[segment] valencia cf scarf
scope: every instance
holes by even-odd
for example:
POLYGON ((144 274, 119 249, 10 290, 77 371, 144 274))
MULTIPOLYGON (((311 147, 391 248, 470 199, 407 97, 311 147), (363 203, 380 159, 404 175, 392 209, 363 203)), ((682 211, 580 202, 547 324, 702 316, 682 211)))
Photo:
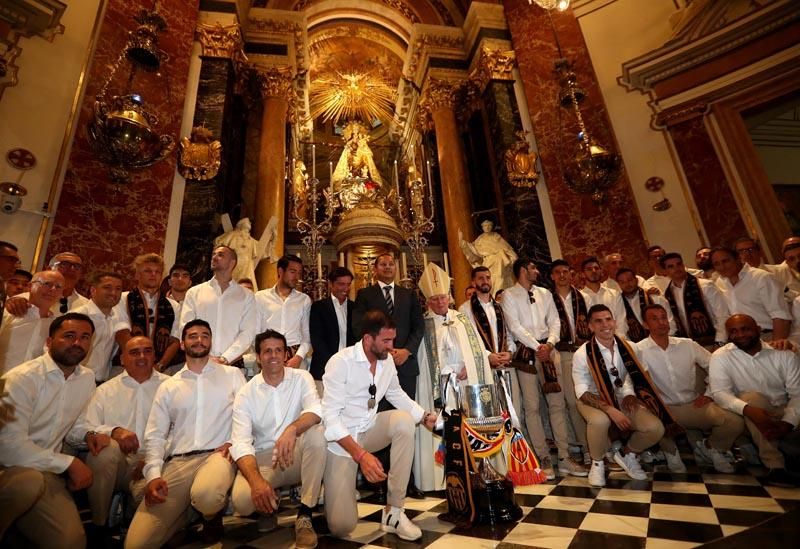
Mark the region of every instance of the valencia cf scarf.
POLYGON ((160 360, 170 343, 171 332, 175 318, 175 314, 172 305, 164 294, 159 292, 157 304, 155 311, 150 310, 139 288, 135 288, 127 295, 127 304, 129 316, 131 323, 131 336, 141 335, 150 336, 151 328, 155 324, 152 337, 155 351, 156 361, 160 360))
POLYGON ((485 311, 478 298, 477 294, 473 294, 470 301, 470 305, 479 336, 483 342, 485 348, 489 351, 494 353, 505 352, 507 349, 507 333, 502 309, 498 303, 492 299, 491 303, 495 311, 497 338, 499 348, 495 349, 493 334, 495 330, 491 325, 485 311))
POLYGON ((687 278, 684 283, 683 299, 686 316, 689 326, 685 326, 679 313, 672 283, 670 283, 665 293, 665 297, 669 304, 678 327, 677 336, 690 338, 702 345, 709 345, 714 343, 716 330, 706 307, 698 279, 694 276, 687 273, 687 278))
MULTIPOLYGON (((634 342, 638 342, 648 337, 649 332, 639 321, 636 316, 630 303, 624 295, 622 298, 626 313, 626 318, 628 330, 627 335, 628 339, 634 342)), ((652 304, 652 299, 642 288, 638 288, 637 296, 639 305, 641 318, 644 318, 644 310, 648 305, 652 304)))
POLYGON ((578 344, 588 340, 591 336, 591 332, 588 326, 587 317, 587 308, 585 300, 582 294, 573 287, 570 288, 572 314, 575 324, 574 334, 573 332, 569 316, 566 311, 564 301, 555 289, 553 292, 553 297, 561 323, 560 341, 565 342, 569 342, 578 344))

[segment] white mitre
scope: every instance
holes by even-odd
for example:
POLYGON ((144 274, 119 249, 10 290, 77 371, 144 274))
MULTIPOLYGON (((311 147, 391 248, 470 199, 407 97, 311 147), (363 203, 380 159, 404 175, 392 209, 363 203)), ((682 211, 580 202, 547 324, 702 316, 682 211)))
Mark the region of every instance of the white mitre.
POLYGON ((419 287, 426 299, 438 295, 450 295, 450 278, 447 273, 436 264, 429 262, 425 268, 419 280, 419 287))

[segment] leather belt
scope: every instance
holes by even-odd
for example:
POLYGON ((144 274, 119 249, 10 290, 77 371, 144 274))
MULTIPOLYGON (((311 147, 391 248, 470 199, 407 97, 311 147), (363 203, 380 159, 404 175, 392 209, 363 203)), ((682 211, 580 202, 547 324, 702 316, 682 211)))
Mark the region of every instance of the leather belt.
POLYGON ((215 449, 208 449, 204 450, 196 450, 188 452, 183 453, 173 454, 168 457, 166 461, 168 461, 175 458, 188 457, 207 453, 211 453, 215 451, 215 449))

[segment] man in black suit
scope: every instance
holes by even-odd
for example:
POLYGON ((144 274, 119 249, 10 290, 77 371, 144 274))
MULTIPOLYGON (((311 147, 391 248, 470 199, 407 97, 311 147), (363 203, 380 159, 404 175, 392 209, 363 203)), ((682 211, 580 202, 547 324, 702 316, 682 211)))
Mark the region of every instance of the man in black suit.
MULTIPOLYGON (((361 319, 366 312, 372 310, 380 310, 392 318, 396 325, 396 335, 392 354, 401 387, 412 400, 416 398, 416 387, 419 368, 416 355, 424 334, 424 323, 421 306, 414 292, 395 284, 396 264, 393 255, 385 253, 378 256, 374 261, 373 272, 378 283, 359 290, 355 301, 356 307, 353 317, 353 329, 356 334, 361 334, 361 319)), ((425 496, 415 485, 412 473, 409 483, 407 495, 416 498, 425 496)), ((394 409, 384 398, 379 405, 379 411, 394 409)), ((382 497, 378 486, 378 500, 382 497)))
POLYGON ((310 367, 310 372, 315 380, 318 391, 321 397, 323 392, 322 378, 329 358, 339 351, 355 344, 358 340, 352 328, 352 321, 355 304, 348 296, 353 279, 353 274, 346 267, 336 267, 328 275, 330 297, 322 299, 313 303, 310 310, 310 335, 313 352, 310 367))

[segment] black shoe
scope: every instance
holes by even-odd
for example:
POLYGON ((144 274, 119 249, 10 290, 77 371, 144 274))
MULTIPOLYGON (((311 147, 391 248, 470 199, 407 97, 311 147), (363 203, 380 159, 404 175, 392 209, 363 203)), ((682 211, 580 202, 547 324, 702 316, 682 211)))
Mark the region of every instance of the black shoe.
POLYGON ((201 541, 205 544, 213 544, 221 540, 224 534, 222 515, 221 513, 208 520, 203 518, 202 522, 203 524, 201 532, 200 531, 201 541))
POLYGON ((773 469, 770 469, 764 480, 765 483, 769 485, 779 487, 792 488, 798 485, 796 480, 785 468, 777 468, 773 469))
POLYGON ((381 482, 372 485, 373 493, 372 499, 376 500, 376 503, 385 505, 387 500, 387 486, 386 482, 381 482))
POLYGON ((415 484, 409 484, 406 492, 406 496, 415 499, 425 499, 427 495, 423 491, 417 488, 415 484))

